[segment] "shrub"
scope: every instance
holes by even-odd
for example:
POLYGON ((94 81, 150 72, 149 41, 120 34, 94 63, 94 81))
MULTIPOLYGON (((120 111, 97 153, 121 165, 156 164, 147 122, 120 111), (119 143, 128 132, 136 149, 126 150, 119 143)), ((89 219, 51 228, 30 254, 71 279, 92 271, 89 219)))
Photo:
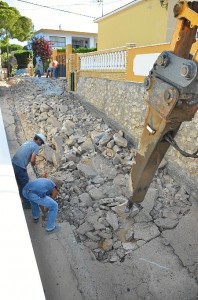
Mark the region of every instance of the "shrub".
POLYGON ((52 47, 52 42, 48 41, 43 37, 35 37, 32 39, 31 46, 32 50, 34 54, 34 57, 38 56, 41 57, 42 60, 45 61, 51 58, 52 52, 51 45, 52 47))
POLYGON ((72 51, 74 53, 84 53, 97 51, 97 48, 86 48, 80 47, 76 49, 73 48, 72 51))
POLYGON ((8 61, 12 56, 11 54, 6 55, 8 54, 4 52, 5 53, 2 53, 1 57, 2 67, 5 68, 7 67, 8 61))
POLYGON ((14 55, 16 57, 18 66, 17 69, 20 69, 27 68, 28 60, 28 58, 32 58, 33 54, 31 50, 17 50, 14 55))
POLYGON ((23 48, 23 46, 16 44, 10 44, 12 45, 8 45, 8 49, 7 48, 7 46, 3 45, 1 45, 1 52, 3 53, 7 53, 7 50, 8 50, 9 54, 11 51, 22 50, 23 48))
POLYGON ((65 53, 66 52, 66 48, 59 48, 58 50, 57 48, 57 52, 61 52, 65 53))

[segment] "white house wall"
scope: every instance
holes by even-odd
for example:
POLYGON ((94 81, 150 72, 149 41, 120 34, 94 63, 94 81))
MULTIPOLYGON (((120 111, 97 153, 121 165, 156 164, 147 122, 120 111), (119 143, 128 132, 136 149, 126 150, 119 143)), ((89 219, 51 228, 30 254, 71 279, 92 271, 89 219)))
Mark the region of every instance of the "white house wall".
POLYGON ((57 33, 53 32, 49 33, 51 32, 45 33, 47 32, 38 32, 40 33, 36 34, 37 37, 41 37, 44 36, 46 40, 50 41, 50 36, 62 37, 66 38, 66 45, 71 44, 72 44, 72 39, 82 38, 84 39, 88 39, 89 41, 89 47, 91 48, 95 48, 96 46, 96 38, 93 36, 85 35, 73 34, 61 34, 61 35, 57 33))

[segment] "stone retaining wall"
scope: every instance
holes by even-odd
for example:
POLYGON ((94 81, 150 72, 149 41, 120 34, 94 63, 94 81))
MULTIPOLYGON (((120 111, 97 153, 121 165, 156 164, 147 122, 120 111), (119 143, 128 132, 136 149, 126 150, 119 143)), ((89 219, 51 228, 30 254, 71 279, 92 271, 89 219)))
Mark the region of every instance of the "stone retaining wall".
MULTIPOLYGON (((105 79, 100 79, 84 77, 80 77, 77 86, 77 95, 87 103, 97 109, 99 113, 108 119, 111 123, 115 123, 123 129, 128 137, 134 142, 137 148, 138 141, 141 135, 143 127, 146 109, 146 105, 144 101, 145 94, 145 90, 142 83, 127 82, 119 81, 113 81, 105 79)), ((178 152, 171 147, 166 155, 166 159, 171 163, 178 168, 178 172, 182 174, 184 179, 186 175, 190 178, 195 190, 197 190, 197 182, 198 176, 197 159, 187 158, 184 157, 178 152)), ((192 122, 184 122, 181 127, 176 139, 181 148, 189 152, 195 152, 198 148, 198 114, 196 114, 192 122)), ((188 184, 187 190, 192 191, 192 185, 190 188, 188 184)))

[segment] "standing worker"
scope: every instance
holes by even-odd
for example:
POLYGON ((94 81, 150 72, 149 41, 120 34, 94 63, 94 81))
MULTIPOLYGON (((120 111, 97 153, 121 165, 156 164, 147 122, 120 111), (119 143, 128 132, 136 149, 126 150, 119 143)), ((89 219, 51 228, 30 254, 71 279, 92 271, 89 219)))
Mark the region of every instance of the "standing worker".
POLYGON ((50 77, 51 78, 52 78, 53 70, 52 62, 50 62, 48 67, 47 72, 46 78, 50 77))
POLYGON ((44 70, 43 64, 41 59, 38 59, 40 60, 36 63, 35 68, 35 73, 34 73, 36 78, 37 74, 39 78, 40 77, 41 77, 42 74, 43 76, 44 70))
POLYGON ((36 159, 36 155, 38 155, 39 151, 39 146, 40 146, 45 143, 46 139, 46 137, 42 134, 36 134, 33 141, 27 141, 21 145, 15 154, 12 159, 12 163, 19 190, 19 193, 21 197, 22 201, 23 208, 27 209, 31 207, 30 203, 23 197, 22 190, 24 186, 28 183, 29 179, 27 171, 27 167, 30 161, 33 167, 34 166, 35 166, 36 159))
POLYGON ((57 202, 53 200, 57 197, 58 193, 58 189, 56 185, 52 180, 45 178, 38 178, 38 179, 28 182, 23 189, 22 194, 23 192, 23 196, 31 202, 32 212, 33 219, 35 223, 39 222, 40 212, 39 206, 42 206, 48 209, 48 214, 46 228, 46 232, 50 233, 59 231, 60 227, 55 223, 57 215, 58 210, 58 206, 57 202))
POLYGON ((53 76, 54 78, 58 78, 58 71, 59 65, 58 61, 54 60, 52 62, 53 72, 53 76))

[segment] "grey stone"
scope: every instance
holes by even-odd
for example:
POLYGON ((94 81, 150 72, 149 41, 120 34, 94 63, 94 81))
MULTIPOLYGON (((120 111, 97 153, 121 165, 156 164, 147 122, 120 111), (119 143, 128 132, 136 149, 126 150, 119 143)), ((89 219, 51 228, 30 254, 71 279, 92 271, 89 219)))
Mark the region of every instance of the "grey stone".
POLYGON ((93 224, 97 222, 99 218, 99 216, 94 213, 93 214, 89 214, 86 219, 87 221, 88 222, 93 225, 93 224))
POLYGON ((128 242, 132 240, 134 236, 134 232, 131 228, 130 230, 128 230, 125 236, 126 241, 128 241, 128 242))
POLYGON ((113 248, 116 249, 120 248, 122 246, 122 242, 120 241, 118 241, 113 244, 113 248))
POLYGON ((94 229, 97 230, 102 230, 106 228, 104 224, 101 223, 96 221, 93 225, 94 229))
POLYGON ((77 228, 77 233, 81 234, 82 235, 83 235, 88 232, 94 229, 94 227, 90 224, 87 222, 86 222, 79 226, 78 230, 77 228))
POLYGON ((80 159, 82 160, 78 163, 77 167, 80 171, 84 173, 85 176, 90 177, 94 177, 99 174, 98 173, 98 172, 95 167, 92 160, 87 158, 87 160, 85 157, 84 159, 80 159))
POLYGON ((134 218, 135 222, 148 222, 152 221, 152 218, 147 211, 143 208, 140 212, 138 212, 136 216, 134 218))
POLYGON ((112 249, 113 245, 113 240, 111 239, 107 239, 109 240, 105 240, 102 244, 102 249, 106 251, 108 251, 112 249))
POLYGON ((43 112, 47 112, 53 108, 51 107, 47 104, 46 103, 42 103, 40 107, 40 111, 43 112))
POLYGON ((160 230, 168 229, 172 229, 176 227, 179 221, 177 220, 175 220, 167 218, 159 218, 154 221, 156 225, 160 228, 160 230))
POLYGON ((103 231, 98 232, 98 235, 104 239, 111 239, 112 237, 112 233, 109 233, 102 230, 103 231))
POLYGON ((115 185, 122 186, 126 186, 126 179, 124 175, 123 174, 119 174, 114 178, 113 182, 115 185))
POLYGON ((87 240, 84 242, 85 246, 86 246, 91 249, 93 250, 98 248, 98 243, 93 241, 89 241, 87 240))
POLYGON ((134 230, 134 239, 140 240, 139 239, 147 241, 147 242, 160 235, 160 232, 155 224, 151 223, 135 223, 133 228, 134 230))
POLYGON ((107 147, 111 149, 113 148, 114 144, 114 140, 110 140, 107 144, 107 147))
POLYGON ((56 150, 56 152, 58 152, 61 157, 63 154, 63 148, 62 144, 63 146, 63 141, 61 137, 60 136, 56 136, 52 138, 52 141, 55 146, 56 150))
POLYGON ((86 232, 85 234, 90 240, 91 238, 91 240, 96 242, 100 240, 100 237, 91 232, 86 232))
POLYGON ((95 184, 103 184, 104 182, 104 178, 102 178, 102 177, 98 175, 99 176, 95 176, 95 177, 91 179, 91 182, 95 184))
POLYGON ((89 193, 89 194, 93 200, 99 200, 103 198, 104 196, 102 192, 97 188, 94 188, 90 190, 89 193))
POLYGON ((115 143, 120 147, 127 147, 128 142, 127 141, 126 139, 122 137, 119 133, 115 133, 113 136, 115 143))
POLYGON ((143 240, 138 240, 137 243, 138 248, 139 247, 143 246, 146 242, 143 240))
POLYGON ((45 157, 48 162, 52 162, 52 158, 55 152, 55 150, 54 150, 46 144, 43 145, 44 153, 45 157))
POLYGON ((82 201, 86 201, 90 202, 91 200, 91 199, 88 193, 81 193, 83 194, 79 195, 79 198, 82 203, 82 201))
POLYGON ((84 193, 80 195, 79 194, 80 204, 78 204, 82 207, 88 207, 93 206, 93 202, 92 202, 91 198, 88 193, 84 193))
POLYGON ((113 213, 109 212, 110 213, 107 213, 106 219, 107 221, 113 229, 115 231, 119 228, 117 216, 113 213))
POLYGON ((165 219, 166 218, 174 220, 178 219, 178 218, 177 214, 172 211, 168 210, 163 210, 162 215, 165 219))
POLYGON ((112 136, 108 133, 104 133, 104 134, 99 141, 99 145, 103 146, 107 145, 107 143, 111 140, 112 136))
POLYGON ((56 117, 52 116, 48 118, 47 119, 48 124, 50 124, 54 127, 61 128, 61 124, 57 119, 56 117))
POLYGON ((123 249, 127 251, 134 250, 138 248, 137 245, 137 243, 133 242, 134 243, 130 242, 126 242, 128 243, 122 243, 123 249))
POLYGON ((114 254, 114 255, 111 256, 109 260, 111 263, 116 262, 119 260, 118 256, 114 254))
POLYGON ((80 146, 83 153, 89 151, 93 151, 94 150, 94 146, 92 142, 91 138, 87 138, 85 142, 80 145, 82 146, 80 146))

